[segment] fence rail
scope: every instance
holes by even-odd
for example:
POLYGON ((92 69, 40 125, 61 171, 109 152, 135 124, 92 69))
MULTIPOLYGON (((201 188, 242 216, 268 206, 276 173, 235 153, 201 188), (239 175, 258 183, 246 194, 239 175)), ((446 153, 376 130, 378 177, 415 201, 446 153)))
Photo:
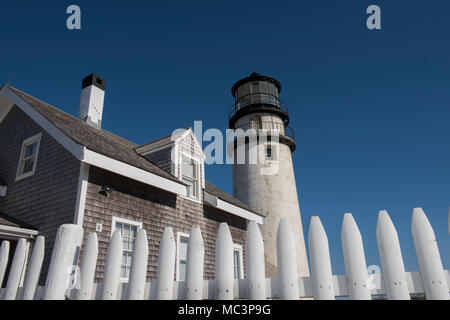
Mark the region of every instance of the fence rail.
MULTIPOLYGON (((235 299, 289 299, 312 298, 318 300, 339 297, 348 297, 355 300, 367 300, 379 295, 386 295, 389 300, 408 300, 411 294, 424 294, 429 300, 449 300, 450 271, 443 268, 434 232, 422 209, 417 208, 413 210, 411 230, 419 266, 419 272, 405 272, 397 233, 387 211, 379 212, 376 232, 382 269, 382 273, 369 273, 366 265, 361 235, 352 214, 345 214, 343 222, 341 235, 346 275, 332 275, 328 239, 319 217, 312 217, 308 236, 311 276, 298 278, 293 238, 287 220, 280 220, 277 239, 278 278, 265 278, 264 249, 262 238, 258 225, 253 221, 248 224, 246 243, 246 279, 233 280, 233 247, 231 235, 227 224, 221 223, 216 242, 216 280, 203 280, 203 269, 204 247, 200 228, 196 226, 192 228, 187 250, 186 282, 174 282, 174 271, 176 251, 173 230, 169 227, 164 230, 159 251, 157 279, 153 282, 146 282, 148 255, 148 245, 146 231, 142 229, 138 231, 131 266, 129 283, 119 282, 122 251, 122 240, 119 232, 114 233, 109 246, 102 284, 93 282, 97 260, 98 244, 96 233, 88 234, 79 272, 74 267, 81 244, 83 232, 81 227, 74 225, 62 225, 58 231, 45 286, 37 286, 43 259, 44 237, 37 237, 29 264, 25 269, 25 245, 19 240, 12 262, 6 286, 0 292, 0 299, 75 299, 79 300, 100 299, 106 300, 127 299, 133 300, 152 299, 160 300, 181 299, 191 300, 210 299, 226 300, 235 299), (24 286, 19 288, 22 272, 26 272, 24 286)), ((9 241, 3 241, 0 250, 0 284, 3 279, 8 261, 9 241)))

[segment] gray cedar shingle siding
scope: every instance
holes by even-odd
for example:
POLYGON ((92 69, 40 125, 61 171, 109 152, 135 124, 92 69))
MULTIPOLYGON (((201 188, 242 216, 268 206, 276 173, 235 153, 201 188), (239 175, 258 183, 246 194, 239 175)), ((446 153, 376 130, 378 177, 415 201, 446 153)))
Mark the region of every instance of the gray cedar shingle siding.
POLYGON ((80 163, 64 148, 15 105, 0 124, 0 175, 9 188, 5 198, 0 198, 0 211, 9 216, 20 220, 36 227, 42 235, 46 236, 46 245, 41 284, 45 279, 57 229, 63 223, 73 223, 75 209, 80 163), (42 133, 35 174, 19 181, 15 181, 23 140, 39 133, 42 133))
POLYGON ((149 263, 147 277, 147 281, 154 281, 156 277, 159 245, 163 229, 168 226, 172 227, 176 238, 178 232, 189 233, 192 225, 199 225, 203 235, 205 246, 205 266, 204 273, 205 279, 214 279, 215 243, 216 237, 220 222, 225 222, 229 224, 234 243, 240 244, 244 247, 245 240, 246 220, 221 211, 183 198, 112 173, 96 167, 91 166, 90 169, 84 221, 85 241, 88 234, 95 231, 96 223, 100 223, 104 226, 102 232, 98 233, 99 247, 98 262, 95 279, 98 282, 102 280, 108 245, 111 235, 112 220, 113 216, 136 221, 143 223, 143 227, 147 232, 149 247, 149 263), (107 197, 98 193, 106 183, 114 189, 107 197))
POLYGON ((171 172, 172 164, 171 155, 171 151, 172 149, 169 145, 168 147, 152 152, 151 153, 144 156, 144 158, 153 163, 159 167, 167 172, 171 172))

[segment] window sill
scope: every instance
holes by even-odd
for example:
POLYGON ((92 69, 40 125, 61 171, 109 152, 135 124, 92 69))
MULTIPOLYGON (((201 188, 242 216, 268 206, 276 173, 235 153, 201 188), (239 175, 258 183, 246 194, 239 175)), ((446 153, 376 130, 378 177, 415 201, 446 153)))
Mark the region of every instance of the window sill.
POLYGON ((34 175, 34 171, 18 176, 16 176, 15 182, 16 182, 29 177, 34 175))
POLYGON ((184 196, 180 195, 181 198, 192 201, 192 202, 196 202, 197 203, 202 204, 203 202, 201 198, 195 198, 187 196, 184 196))

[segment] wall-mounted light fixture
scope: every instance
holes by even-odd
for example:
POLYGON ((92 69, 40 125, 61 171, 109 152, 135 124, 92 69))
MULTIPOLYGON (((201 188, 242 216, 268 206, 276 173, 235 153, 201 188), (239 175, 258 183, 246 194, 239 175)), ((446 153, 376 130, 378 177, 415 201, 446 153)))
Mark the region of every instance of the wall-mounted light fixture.
POLYGON ((110 194, 112 190, 112 188, 108 185, 104 185, 103 187, 102 185, 101 191, 98 193, 104 196, 108 196, 108 194, 110 194))

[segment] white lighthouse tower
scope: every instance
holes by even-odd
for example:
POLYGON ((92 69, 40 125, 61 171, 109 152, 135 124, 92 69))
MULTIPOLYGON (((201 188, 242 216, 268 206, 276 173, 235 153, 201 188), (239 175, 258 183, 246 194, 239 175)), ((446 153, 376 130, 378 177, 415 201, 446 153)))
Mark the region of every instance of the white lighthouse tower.
POLYGON ((265 221, 261 229, 265 245, 265 259, 270 268, 265 272, 272 277, 277 265, 277 255, 276 246, 277 232, 280 219, 286 218, 294 236, 296 250, 295 254, 297 262, 299 276, 309 275, 309 271, 302 226, 296 185, 291 154, 296 148, 294 133, 288 126, 289 122, 289 116, 287 108, 279 99, 281 85, 276 79, 253 72, 249 77, 239 80, 232 88, 232 92, 235 102, 229 113, 229 127, 237 132, 239 128, 246 132, 245 139, 235 139, 234 146, 233 183, 233 195, 251 208, 265 215, 265 221), (276 139, 267 138, 267 133, 276 135, 276 139), (259 155, 256 161, 252 158, 255 154, 259 155), (245 150, 245 161, 241 156, 245 150))

